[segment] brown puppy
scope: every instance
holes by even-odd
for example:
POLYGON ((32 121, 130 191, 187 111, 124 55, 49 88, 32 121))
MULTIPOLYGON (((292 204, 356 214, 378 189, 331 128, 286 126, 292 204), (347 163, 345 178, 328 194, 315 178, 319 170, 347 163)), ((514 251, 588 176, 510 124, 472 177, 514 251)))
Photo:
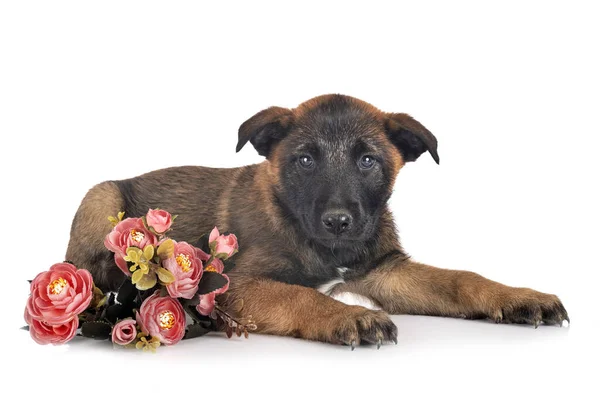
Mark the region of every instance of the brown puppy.
POLYGON ((406 114, 385 113, 362 101, 342 95, 328 95, 312 99, 291 110, 273 106, 260 112, 240 126, 238 151, 249 141, 267 160, 260 164, 231 169, 184 167, 164 169, 126 180, 101 183, 88 192, 75 216, 66 258, 91 271, 97 284, 106 289, 115 289, 124 279, 102 241, 111 229, 106 217, 124 210, 128 216, 140 216, 157 206, 180 216, 171 237, 192 243, 215 225, 238 236, 241 248, 230 276, 230 291, 220 301, 234 313, 253 316, 260 332, 352 345, 363 342, 379 344, 396 340, 397 329, 386 313, 401 313, 491 319, 500 322, 538 324, 561 324, 569 316, 557 297, 529 289, 508 287, 470 272, 439 269, 411 261, 401 247, 387 203, 397 174, 406 162, 414 161, 427 150, 438 163, 437 140, 424 126, 406 114), (342 292, 351 292, 370 300, 380 311, 343 303, 332 298, 342 292), (243 303, 243 310, 232 306, 243 303))

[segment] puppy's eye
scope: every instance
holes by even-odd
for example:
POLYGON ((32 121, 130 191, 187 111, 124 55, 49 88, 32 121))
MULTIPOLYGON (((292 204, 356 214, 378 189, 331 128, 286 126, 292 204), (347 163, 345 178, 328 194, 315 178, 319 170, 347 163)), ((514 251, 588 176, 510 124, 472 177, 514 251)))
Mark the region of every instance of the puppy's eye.
POLYGON ((307 155, 303 155, 299 157, 299 162, 300 166, 306 169, 309 169, 313 167, 314 166, 314 162, 313 158, 307 155))
POLYGON ((371 169, 373 168, 376 162, 376 160, 373 156, 365 155, 363 156, 362 156, 359 162, 359 167, 366 170, 371 169))

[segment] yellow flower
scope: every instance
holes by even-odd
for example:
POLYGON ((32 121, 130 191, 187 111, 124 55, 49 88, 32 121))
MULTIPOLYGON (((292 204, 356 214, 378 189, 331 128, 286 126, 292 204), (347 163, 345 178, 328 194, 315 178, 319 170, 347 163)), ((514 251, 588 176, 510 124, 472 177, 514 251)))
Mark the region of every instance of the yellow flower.
POLYGON ((125 212, 119 212, 117 215, 117 217, 111 216, 108 217, 108 219, 111 223, 114 228, 120 222, 121 222, 124 216, 125 212))
POLYGON ((133 263, 129 270, 132 272, 136 271, 138 268, 141 269, 143 274, 147 274, 149 270, 149 264, 152 259, 154 255, 154 248, 152 245, 148 245, 142 250, 137 247, 128 247, 126 251, 126 255, 123 260, 133 263))
POLYGON ((133 263, 129 270, 133 272, 132 277, 132 283, 140 290, 146 290, 151 288, 156 285, 157 279, 156 272, 151 267, 151 261, 154 256, 154 246, 148 245, 142 250, 136 247, 128 247, 126 251, 127 254, 123 260, 133 263))
POLYGON ((156 349, 161 345, 160 341, 158 337, 150 337, 149 341, 146 336, 142 333, 141 332, 138 336, 139 340, 136 344, 136 348, 139 349, 146 351, 156 352, 156 349))
POLYGON ((135 284, 137 289, 142 290, 147 290, 155 286, 157 282, 157 276, 155 272, 151 271, 144 275, 143 270, 139 269, 132 274, 132 283, 135 284))

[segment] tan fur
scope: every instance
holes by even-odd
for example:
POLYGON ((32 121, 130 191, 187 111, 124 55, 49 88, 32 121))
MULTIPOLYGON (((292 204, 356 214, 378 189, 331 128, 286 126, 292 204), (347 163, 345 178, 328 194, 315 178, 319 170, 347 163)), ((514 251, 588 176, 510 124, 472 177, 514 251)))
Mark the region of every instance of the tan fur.
MULTIPOLYGON (((312 132, 320 127, 310 113, 317 106, 341 99, 338 94, 313 98, 293 110, 273 107, 260 112, 242 124, 239 131, 238 150, 250 141, 268 160, 258 165, 229 169, 190 167, 168 168, 123 181, 101 183, 88 192, 74 218, 67 255, 77 266, 90 270, 97 285, 104 289, 116 289, 125 276, 114 264, 114 257, 103 245, 104 237, 112 230, 107 218, 127 208, 127 216, 139 216, 158 206, 180 216, 170 235, 178 241, 193 242, 217 225, 223 231, 234 231, 240 238, 240 252, 235 257, 235 266, 228 274, 231 279, 229 291, 218 300, 233 313, 243 317, 253 316, 260 332, 336 343, 357 344, 361 341, 372 343, 396 340, 397 329, 385 312, 476 318, 483 317, 499 321, 537 324, 542 321, 549 324, 560 323, 569 316, 557 297, 525 288, 508 287, 470 272, 440 269, 410 261, 400 246, 391 213, 387 208, 380 213, 374 245, 357 250, 353 262, 354 276, 346 277, 346 282, 334 288, 334 293, 349 291, 368 297, 379 304, 385 311, 372 311, 362 307, 345 305, 313 289, 336 272, 329 254, 311 247, 309 237, 296 233, 275 200, 282 183, 282 164, 287 158, 280 148, 271 146, 266 138, 256 138, 258 130, 267 129, 281 141, 294 123, 301 124, 297 132, 312 132), (305 286, 290 284, 301 282, 305 286)), ((349 97, 343 97, 353 104, 352 111, 359 111, 366 120, 361 131, 384 152, 393 177, 385 186, 393 189, 395 176, 405 163, 416 160, 423 151, 412 151, 401 141, 407 132, 422 140, 435 161, 439 162, 436 139, 424 126, 406 114, 383 112, 365 102, 349 97)))
POLYGON ((232 208, 230 205, 232 191, 233 193, 236 188, 238 179, 242 171, 240 167, 238 169, 233 175, 228 183, 223 188, 223 192, 221 197, 219 201, 217 218, 218 216, 218 221, 215 225, 221 228, 229 228, 229 219, 232 208))
POLYGON ((239 291, 227 298, 228 302, 234 303, 241 298, 244 305, 242 309, 232 310, 239 314, 252 317, 258 327, 257 332, 266 334, 285 335, 311 340, 315 340, 341 344, 359 344, 361 339, 368 337, 371 343, 391 340, 391 333, 396 331, 385 312, 369 310, 363 307, 346 305, 337 301, 310 288, 262 279, 241 279, 238 285, 239 291), (366 336, 363 332, 374 331, 371 336, 366 336))
POLYGON ((502 321, 505 313, 512 313, 515 309, 537 303, 539 310, 533 310, 538 313, 537 320, 542 321, 542 308, 552 308, 560 305, 559 299, 554 295, 546 294, 526 288, 514 288, 492 281, 473 272, 441 269, 407 260, 388 264, 373 271, 363 278, 345 283, 335 287, 333 294, 348 291, 372 298, 386 311, 393 314, 404 314, 433 315, 455 317, 485 317, 498 321, 502 321))
MULTIPOLYGON (((116 216, 123 208, 124 202, 121 194, 117 186, 112 182, 105 182, 97 185, 90 189, 84 198, 75 216, 71 230, 71 235, 66 255, 66 260, 76 262, 88 256, 90 250, 104 249, 104 239, 108 233, 112 230, 112 226, 108 219, 109 216, 116 216)), ((106 273, 100 270, 96 272, 97 280, 102 281, 106 273)))

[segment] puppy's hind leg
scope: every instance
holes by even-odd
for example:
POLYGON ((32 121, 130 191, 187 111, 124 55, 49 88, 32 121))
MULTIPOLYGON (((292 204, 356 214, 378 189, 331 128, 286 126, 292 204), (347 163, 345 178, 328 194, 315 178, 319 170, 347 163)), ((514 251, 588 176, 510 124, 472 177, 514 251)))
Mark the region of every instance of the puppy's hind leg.
POLYGON ((105 182, 97 185, 88 191, 75 215, 71 228, 70 239, 65 259, 72 262, 79 268, 84 268, 90 271, 94 279, 95 284, 103 290, 116 290, 123 280, 124 275, 116 265, 114 261, 113 253, 107 250, 104 244, 105 237, 112 229, 112 225, 108 220, 108 216, 115 216, 120 211, 124 211, 124 201, 121 193, 115 182, 105 182))

